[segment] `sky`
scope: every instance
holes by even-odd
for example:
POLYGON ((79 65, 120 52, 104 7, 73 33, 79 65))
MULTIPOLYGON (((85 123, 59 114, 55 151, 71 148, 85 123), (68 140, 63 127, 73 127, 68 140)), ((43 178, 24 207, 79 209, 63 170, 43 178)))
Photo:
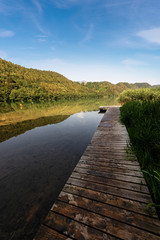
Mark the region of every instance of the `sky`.
POLYGON ((63 75, 73 81, 108 81, 112 83, 125 82, 133 83, 136 82, 147 82, 153 85, 160 84, 160 0, 15 0, 0 0, 0 57, 4 59, 23 66, 37 69, 55 71, 63 75))

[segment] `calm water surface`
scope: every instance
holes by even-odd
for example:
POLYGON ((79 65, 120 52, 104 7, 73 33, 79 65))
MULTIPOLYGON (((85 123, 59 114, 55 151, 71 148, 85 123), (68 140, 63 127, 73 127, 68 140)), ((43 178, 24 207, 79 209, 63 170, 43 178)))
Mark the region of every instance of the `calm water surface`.
POLYGON ((80 112, 69 116, 67 115, 59 117, 59 116, 49 119, 50 125, 46 121, 44 126, 36 127, 35 123, 30 121, 30 130, 26 130, 27 128, 23 131, 22 127, 27 125, 29 122, 21 123, 15 123, 10 126, 0 129, 4 135, 4 130, 10 134, 14 132, 15 137, 9 139, 0 143, 0 200, 0 209, 1 215, 0 222, 1 234, 0 232, 1 240, 10 239, 20 240, 27 239, 32 239, 40 223, 49 210, 76 165, 91 139, 103 115, 98 113, 96 110, 91 112, 80 112), (17 135, 22 132, 25 132, 23 134, 17 135))

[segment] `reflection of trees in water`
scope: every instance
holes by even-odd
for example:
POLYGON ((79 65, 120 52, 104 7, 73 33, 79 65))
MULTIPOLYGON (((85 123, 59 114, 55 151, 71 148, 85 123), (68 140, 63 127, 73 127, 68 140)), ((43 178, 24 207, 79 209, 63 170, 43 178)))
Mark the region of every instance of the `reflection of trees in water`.
POLYGON ((36 127, 44 126, 49 124, 53 124, 61 122, 68 118, 71 115, 56 115, 58 116, 42 117, 37 119, 24 121, 23 122, 19 122, 15 124, 6 125, 2 126, 0 126, 0 142, 2 142, 9 139, 9 138, 20 135, 20 134, 24 133, 29 130, 33 129, 36 127))
POLYGON ((75 113, 81 112, 98 110, 100 105, 112 105, 116 103, 116 100, 113 98, 107 99, 109 98, 97 98, 91 99, 87 98, 76 101, 67 101, 61 102, 54 104, 50 102, 42 103, 23 103, 23 105, 20 103, 10 103, 12 104, 4 103, 0 103, 0 143, 12 137, 17 136, 23 133, 36 127, 50 124, 54 124, 63 121, 71 115, 75 113))

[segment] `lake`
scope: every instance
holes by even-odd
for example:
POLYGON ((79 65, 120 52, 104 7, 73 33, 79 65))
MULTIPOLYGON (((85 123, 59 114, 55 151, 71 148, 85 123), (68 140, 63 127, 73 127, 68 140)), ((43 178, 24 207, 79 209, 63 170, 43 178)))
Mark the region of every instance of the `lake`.
POLYGON ((90 141, 94 133, 102 118, 103 114, 99 114, 97 110, 100 105, 105 105, 112 104, 112 101, 108 103, 106 99, 100 100, 96 100, 59 103, 54 105, 50 103, 44 104, 4 104, 0 106, 0 172, 0 205, 1 219, 0 217, 1 240, 12 239, 10 240, 27 239, 32 239, 37 229, 52 205, 56 199, 90 141))

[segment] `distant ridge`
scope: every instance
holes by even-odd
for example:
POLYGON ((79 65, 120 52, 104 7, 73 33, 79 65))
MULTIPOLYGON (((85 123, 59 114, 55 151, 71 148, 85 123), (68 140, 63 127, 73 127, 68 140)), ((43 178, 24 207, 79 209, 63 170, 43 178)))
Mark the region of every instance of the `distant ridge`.
POLYGON ((153 85, 152 88, 160 88, 160 85, 153 85))
POLYGON ((56 72, 48 71, 44 71, 30 68, 26 68, 8 61, 4 60, 0 58, 0 102, 22 102, 33 101, 37 102, 48 101, 57 101, 60 99, 71 99, 93 97, 115 97, 119 95, 123 90, 140 88, 153 87, 147 83, 136 83, 132 84, 124 82, 121 82, 117 84, 113 84, 109 82, 105 81, 101 82, 84 82, 80 83, 71 81, 62 75, 56 72))

